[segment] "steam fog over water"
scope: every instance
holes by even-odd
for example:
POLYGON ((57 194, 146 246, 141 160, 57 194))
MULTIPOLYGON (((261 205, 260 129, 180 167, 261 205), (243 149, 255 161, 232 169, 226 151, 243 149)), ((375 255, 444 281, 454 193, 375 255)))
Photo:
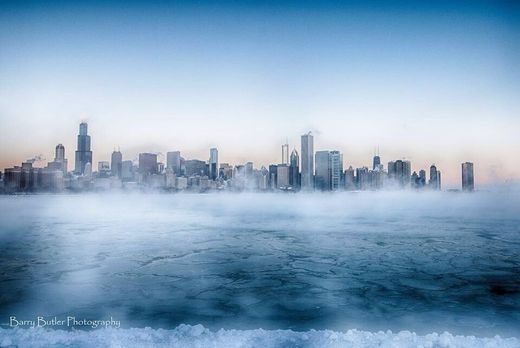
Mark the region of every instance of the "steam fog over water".
POLYGON ((180 324, 201 324, 210 329, 290 329, 298 331, 331 329, 341 331, 356 329, 374 332, 380 330, 407 330, 422 334, 447 331, 453 334, 484 336, 520 337, 520 200, 518 192, 480 192, 476 194, 395 192, 367 192, 338 194, 294 194, 60 195, 0 196, 0 323, 6 323, 10 316, 33 318, 39 315, 65 317, 69 315, 96 319, 117 318, 123 327, 175 329, 180 324))

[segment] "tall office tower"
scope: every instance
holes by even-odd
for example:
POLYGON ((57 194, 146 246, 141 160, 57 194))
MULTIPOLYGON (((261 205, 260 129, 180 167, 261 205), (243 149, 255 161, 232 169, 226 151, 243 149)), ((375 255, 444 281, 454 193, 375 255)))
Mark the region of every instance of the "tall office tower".
POLYGON ((338 151, 330 151, 330 155, 331 185, 331 189, 336 190, 340 189, 342 185, 343 163, 343 158, 342 154, 338 151))
POLYGON ((170 152, 167 152, 167 168, 172 170, 177 176, 181 175, 181 156, 179 151, 174 151, 170 152))
POLYGON ((158 167, 157 162, 157 154, 149 153, 140 153, 139 156, 139 173, 144 176, 152 174, 157 174, 158 167))
POLYGON ((315 188, 321 190, 331 190, 331 170, 330 151, 317 151, 315 155, 315 188))
POLYGON ((85 166, 88 162, 92 164, 91 137, 87 134, 88 132, 88 126, 86 122, 81 122, 79 129, 79 134, 77 140, 77 149, 75 153, 75 173, 82 176, 85 172, 85 166))
POLYGON ((269 172, 263 165, 262 168, 261 168, 258 180, 258 188, 261 190, 265 190, 269 189, 269 172))
POLYGON ((301 185, 302 189, 309 190, 313 188, 314 159, 314 155, 313 136, 310 132, 301 136, 301 155, 302 153, 301 162, 301 185))
POLYGON ((410 183, 411 179, 411 165, 410 161, 402 160, 398 160, 396 161, 392 161, 388 163, 388 176, 390 180, 402 187, 408 187, 410 183))
POLYGON ((48 163, 48 168, 50 169, 61 170, 65 175, 67 172, 68 168, 68 162, 66 158, 65 160, 65 149, 63 145, 62 144, 58 144, 55 149, 55 157, 53 162, 48 163))
POLYGON ((289 166, 286 164, 281 164, 277 166, 277 174, 276 172, 277 184, 276 182, 277 188, 283 189, 289 187, 289 166))
POLYGON ((120 178, 122 177, 122 153, 119 151, 113 151, 112 155, 111 156, 111 172, 112 176, 114 176, 120 178))
POLYGON ((269 185, 271 189, 274 189, 278 187, 277 184, 277 165, 269 165, 269 170, 268 168, 269 174, 269 185))
POLYGON ((289 182, 290 186, 294 189, 298 189, 300 186, 299 162, 299 157, 298 153, 295 148, 293 150, 290 157, 289 178, 289 182))
POLYGON ((253 162, 247 162, 245 165, 245 175, 247 179, 252 178, 253 174, 253 162))
POLYGON ((363 167, 361 168, 357 168, 356 171, 356 176, 355 180, 356 182, 356 186, 358 190, 366 190, 370 187, 369 182, 369 171, 368 167, 363 167))
POLYGON ((132 161, 131 160, 127 160, 122 162, 121 179, 126 182, 133 181, 134 181, 135 177, 134 176, 134 166, 132 161))
POLYGON ((409 161, 403 160, 403 173, 401 179, 401 184, 403 187, 407 187, 410 185, 411 177, 411 162, 409 161))
POLYGON ((185 175, 189 177, 194 176, 207 176, 208 174, 208 167, 205 161, 197 160, 198 159, 194 159, 190 160, 186 160, 185 163, 185 175))
POLYGON ((373 170, 375 170, 379 168, 380 168, 381 164, 381 160, 379 155, 375 155, 373 158, 373 170))
POLYGON ((440 173, 437 169, 435 165, 432 165, 430 168, 430 172, 429 187, 434 190, 440 190, 440 183, 439 176, 440 178, 440 173))
POLYGON ((419 182, 421 187, 424 187, 426 184, 426 174, 425 170, 420 170, 419 173, 419 182))
POLYGON ((287 143, 282 145, 282 164, 289 164, 289 144, 287 143))
POLYGON ((57 162, 61 162, 65 160, 65 149, 63 145, 62 144, 58 144, 55 149, 55 157, 54 161, 57 162))
POLYGON ((388 161, 388 175, 389 179, 394 180, 396 179, 396 168, 395 163, 394 161, 390 161, 389 163, 388 161))
POLYGON ((217 179, 219 175, 218 170, 219 169, 218 164, 218 152, 217 148, 212 148, 210 149, 209 168, 209 177, 212 181, 217 179))
POLYGON ((442 186, 441 185, 441 171, 438 170, 437 172, 437 176, 438 190, 441 190, 442 186))
POLYGON ((411 183, 413 188, 419 188, 421 187, 420 183, 420 179, 418 174, 417 174, 415 170, 412 174, 411 179, 411 183))
POLYGON ((462 163, 462 190, 465 191, 473 191, 474 189, 474 176, 473 163, 469 162, 464 162, 466 163, 462 163))
POLYGON ((355 172, 351 165, 347 170, 345 170, 344 177, 344 183, 345 189, 350 190, 356 189, 355 188, 355 172))

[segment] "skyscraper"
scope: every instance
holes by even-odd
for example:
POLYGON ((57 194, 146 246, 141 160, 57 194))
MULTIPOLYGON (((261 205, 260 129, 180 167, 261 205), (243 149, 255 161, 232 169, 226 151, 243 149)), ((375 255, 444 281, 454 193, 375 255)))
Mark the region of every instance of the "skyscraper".
POLYGON ((127 160, 122 162, 121 179, 126 182, 130 181, 134 181, 134 166, 132 161, 131 160, 127 160))
POLYGON ((63 145, 62 144, 58 144, 55 149, 55 157, 54 161, 57 162, 61 162, 65 160, 65 149, 63 145))
POLYGON ((85 172, 85 165, 88 163, 92 164, 91 138, 88 134, 88 123, 82 122, 79 128, 79 134, 77 140, 77 149, 75 153, 75 173, 82 176, 85 172))
POLYGON ((65 160, 65 149, 63 145, 62 144, 58 144, 55 149, 55 157, 53 162, 48 163, 48 167, 49 169, 60 170, 64 173, 62 174, 67 174, 68 166, 68 162, 66 158, 65 160))
POLYGON ((344 177, 344 183, 345 189, 349 190, 353 190, 356 188, 355 179, 355 172, 351 165, 347 170, 345 170, 344 177))
POLYGON ((211 180, 215 180, 218 178, 219 172, 218 174, 219 169, 218 164, 218 149, 216 148, 212 148, 210 149, 209 168, 209 177, 211 180))
POLYGON ((462 163, 462 190, 465 191, 473 191, 474 189, 474 176, 473 163, 469 162, 464 162, 466 163, 462 163))
POLYGON ((440 173, 437 169, 435 165, 432 165, 430 168, 430 172, 429 187, 434 190, 440 190, 440 173))
POLYGON ((113 151, 112 155, 111 156, 111 172, 112 176, 114 176, 120 178, 122 177, 122 153, 119 151, 113 151))
POLYGON ((314 155, 313 136, 310 132, 301 136, 301 185, 302 189, 311 190, 313 187, 314 159, 314 155))
POLYGON ((289 143, 288 145, 287 143, 282 145, 282 164, 289 164, 289 143))
POLYGON ((299 157, 298 153, 295 148, 293 150, 290 157, 289 178, 289 182, 290 186, 294 189, 299 189, 300 185, 299 163, 299 157))
POLYGON ((375 155, 373 158, 373 170, 375 170, 380 167, 381 163, 381 160, 379 155, 375 155))
POLYGON ((182 175, 181 170, 181 158, 180 151, 174 151, 170 152, 167 152, 167 169, 170 169, 178 176, 182 175))
POLYGON ((140 153, 139 156, 139 172, 142 176, 146 176, 152 174, 156 174, 158 169, 157 160, 157 154, 149 153, 140 153))
POLYGON ((393 161, 388 162, 388 176, 390 180, 402 187, 408 187, 410 183, 411 179, 411 165, 410 161, 404 160, 399 160, 393 161))
POLYGON ((315 170, 315 188, 321 190, 331 190, 331 168, 330 151, 317 151, 315 155, 315 161, 316 165, 315 170))
POLYGON ((336 190, 340 189, 342 185, 343 163, 343 158, 342 154, 338 151, 330 151, 330 166, 331 174, 330 181, 331 181, 330 185, 332 190, 336 190))
POLYGON ((187 177, 196 176, 207 176, 208 174, 208 167, 205 161, 194 159, 190 159, 192 160, 186 160, 185 163, 185 169, 186 167, 185 173, 187 177))
POLYGON ((277 180, 277 188, 284 189, 288 187, 289 187, 289 166, 286 164, 279 164, 277 167, 277 172, 276 176, 277 180))

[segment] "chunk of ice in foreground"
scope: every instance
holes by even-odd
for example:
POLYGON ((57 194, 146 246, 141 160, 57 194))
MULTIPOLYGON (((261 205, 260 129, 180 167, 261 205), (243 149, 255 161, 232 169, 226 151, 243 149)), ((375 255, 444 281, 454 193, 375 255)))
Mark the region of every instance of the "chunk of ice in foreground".
POLYGON ((144 328, 123 329, 105 328, 89 331, 76 330, 72 331, 56 330, 40 328, 28 328, 0 329, 0 347, 184 347, 259 347, 263 348, 274 347, 422 347, 495 347, 499 348, 520 347, 520 340, 516 338, 502 338, 498 336, 491 338, 479 338, 472 336, 455 336, 446 332, 440 334, 434 333, 421 336, 408 331, 402 331, 398 333, 386 332, 371 332, 352 330, 345 332, 337 332, 329 330, 298 332, 287 330, 265 330, 261 329, 249 330, 225 330, 211 331, 201 325, 181 325, 172 330, 144 328))

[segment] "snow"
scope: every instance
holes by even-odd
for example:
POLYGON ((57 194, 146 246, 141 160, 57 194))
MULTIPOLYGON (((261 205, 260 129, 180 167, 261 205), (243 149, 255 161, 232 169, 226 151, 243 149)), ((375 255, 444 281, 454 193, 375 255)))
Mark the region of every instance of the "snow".
POLYGON ((0 329, 0 347, 145 347, 230 347, 259 347, 263 348, 276 347, 417 347, 427 348, 432 347, 495 347, 499 348, 520 347, 520 340, 516 338, 502 338, 498 336, 487 338, 480 338, 472 336, 459 336, 446 332, 440 334, 434 333, 422 336, 408 331, 402 331, 396 334, 390 331, 371 332, 355 330, 349 330, 345 332, 337 332, 329 330, 300 332, 288 330, 243 330, 221 329, 217 331, 212 331, 201 325, 181 325, 172 330, 145 328, 119 329, 111 328, 105 328, 89 331, 77 330, 69 331, 40 328, 28 328, 0 329))

